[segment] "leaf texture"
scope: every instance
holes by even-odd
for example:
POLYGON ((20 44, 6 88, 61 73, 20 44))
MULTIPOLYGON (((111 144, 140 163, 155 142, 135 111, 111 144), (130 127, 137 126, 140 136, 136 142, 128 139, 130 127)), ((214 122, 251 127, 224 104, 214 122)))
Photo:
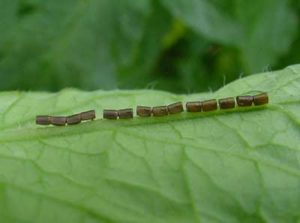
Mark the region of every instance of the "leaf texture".
POLYGON ((280 71, 270 72, 255 75, 235 81, 215 92, 189 95, 175 95, 165 92, 149 90, 127 91, 106 91, 84 92, 73 89, 67 89, 58 93, 4 92, 0 94, 0 222, 14 222, 113 223, 132 223, 231 222, 300 222, 300 103, 300 65, 295 65, 280 71), (253 90, 268 91, 270 98, 270 104, 261 108, 239 109, 228 112, 218 112, 192 114, 184 113, 167 117, 112 121, 100 119, 75 126, 61 127, 39 127, 34 124, 36 114, 66 115, 96 108, 98 118, 102 116, 102 109, 133 107, 137 105, 161 105, 179 101, 189 101, 240 95, 253 90))

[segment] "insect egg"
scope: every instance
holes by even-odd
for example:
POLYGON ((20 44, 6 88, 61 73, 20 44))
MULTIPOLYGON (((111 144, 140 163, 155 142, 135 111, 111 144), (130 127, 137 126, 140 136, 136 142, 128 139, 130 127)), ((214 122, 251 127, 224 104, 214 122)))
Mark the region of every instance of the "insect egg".
POLYGON ((245 95, 247 96, 237 96, 236 99, 238 106, 243 107, 251 106, 253 102, 253 96, 245 95))
POLYGON ((87 120, 92 120, 96 118, 96 115, 95 110, 90 110, 88 111, 82 112, 80 113, 81 117, 81 119, 82 121, 87 120))
POLYGON ((255 95, 253 98, 254 105, 259 106, 257 105, 261 105, 268 104, 269 100, 268 94, 266 93, 260 93, 262 94, 255 95))
POLYGON ((229 97, 227 98, 219 99, 219 105, 220 109, 230 109, 235 107, 235 98, 233 97, 229 97))
POLYGON ((150 117, 152 112, 152 108, 147 106, 137 106, 136 111, 137 115, 141 117, 150 117))
POLYGON ((182 102, 177 102, 172 104, 171 104, 167 106, 169 114, 174 114, 183 112, 184 109, 183 108, 182 102))
POLYGON ((58 126, 65 126, 67 119, 66 117, 62 116, 52 116, 50 117, 51 123, 52 124, 58 126))
POLYGON ((75 115, 71 115, 67 117, 67 123, 68 125, 72 125, 79 124, 81 121, 81 114, 73 114, 75 115))
POLYGON ((187 112, 201 112, 202 110, 202 102, 198 101, 195 101, 191 102, 187 102, 186 105, 187 112))
POLYGON ((40 115, 36 116, 36 124, 41 125, 50 125, 51 123, 50 116, 44 115, 40 115))
POLYGON ((156 117, 160 116, 164 116, 168 115, 168 111, 167 106, 156 106, 152 108, 152 112, 153 116, 158 116, 156 117))
POLYGON ((133 110, 132 108, 128 108, 126 109, 122 109, 118 110, 118 115, 120 119, 126 119, 133 118, 133 110))
POLYGON ((104 109, 103 112, 103 118, 106 119, 117 119, 118 117, 118 111, 116 110, 108 109, 104 109))
POLYGON ((217 100, 216 99, 212 99, 210 100, 202 101, 202 108, 204 112, 210 111, 217 110, 218 106, 217 104, 217 100))

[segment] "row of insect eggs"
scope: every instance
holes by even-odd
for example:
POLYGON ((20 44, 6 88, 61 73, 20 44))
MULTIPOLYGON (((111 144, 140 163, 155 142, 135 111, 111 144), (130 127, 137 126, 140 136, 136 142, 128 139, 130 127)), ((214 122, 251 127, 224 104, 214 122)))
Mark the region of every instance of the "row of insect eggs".
MULTIPOLYGON (((217 100, 218 99, 213 99, 201 101, 192 101, 186 103, 186 112, 205 112, 214 111, 218 109, 218 108, 222 110, 231 109, 235 108, 236 106, 241 107, 249 107, 254 104, 255 106, 264 105, 269 102, 269 98, 267 93, 261 93, 253 96, 247 95, 243 96, 231 97, 224 98, 217 100)), ((58 126, 71 125, 78 124, 82 121, 89 120, 94 120, 96 117, 95 110, 92 110, 68 116, 58 116, 40 115, 36 117, 36 123, 40 125, 50 125, 50 124, 58 126)), ((137 106, 136 111, 137 116, 144 117, 149 117, 153 116, 157 117, 180 113, 184 111, 183 102, 177 102, 164 106, 156 106, 152 107, 146 106, 137 106)), ((109 109, 103 109, 103 119, 129 119, 134 117, 134 113, 132 108, 128 108, 119 110, 109 109)))

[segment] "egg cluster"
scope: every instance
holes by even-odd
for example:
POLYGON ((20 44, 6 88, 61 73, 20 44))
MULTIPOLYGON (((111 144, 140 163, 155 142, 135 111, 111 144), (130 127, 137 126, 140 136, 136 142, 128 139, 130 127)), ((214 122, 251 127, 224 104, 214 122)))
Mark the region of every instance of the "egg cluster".
MULTIPOLYGON (((185 111, 194 113, 197 112, 208 112, 218 110, 218 109, 223 110, 233 109, 237 107, 245 107, 258 106, 268 104, 269 100, 268 94, 265 92, 254 95, 243 95, 235 97, 230 97, 218 99, 203 100, 186 102, 185 107, 187 109, 184 109, 183 102, 178 102, 167 105, 163 105, 151 107, 147 106, 140 106, 140 105, 136 107, 136 115, 140 117, 152 117, 150 116, 158 117, 170 115, 180 113, 185 111)), ((92 110, 68 116, 58 116, 40 115, 36 117, 36 124, 43 125, 50 125, 50 124, 58 126, 73 125, 81 123, 83 121, 90 120, 94 120, 96 117, 95 110, 92 110)), ((112 109, 103 109, 103 118, 112 120, 121 119, 131 119, 134 117, 134 113, 133 108, 127 108, 118 110, 112 109)))

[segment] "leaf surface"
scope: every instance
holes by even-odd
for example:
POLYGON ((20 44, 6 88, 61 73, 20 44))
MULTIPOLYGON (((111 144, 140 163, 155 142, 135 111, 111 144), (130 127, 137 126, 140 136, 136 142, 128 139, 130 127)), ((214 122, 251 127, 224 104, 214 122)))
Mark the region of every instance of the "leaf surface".
MULTIPOLYGON (((53 1, 49 0, 43 1, 25 0, 16 1, 4 0, 0 2, 0 76, 6 80, 0 83, 0 89, 21 89, 48 90, 57 90, 67 86, 72 86, 87 89, 113 89, 117 87, 128 86, 127 80, 130 84, 132 76, 142 73, 148 73, 154 65, 162 47, 159 41, 168 29, 170 18, 166 18, 165 12, 161 7, 149 0, 141 0, 137 2, 127 0, 120 2, 115 0, 107 1, 87 1, 75 0, 53 1)), ((149 81, 149 77, 144 76, 145 82, 137 78, 136 85, 145 86, 149 81)))
POLYGON ((120 223, 217 222, 294 222, 300 221, 300 137, 299 133, 300 115, 300 65, 295 65, 280 71, 259 74, 238 80, 213 93, 207 93, 188 95, 175 95, 164 92, 147 90, 133 91, 106 91, 84 92, 72 89, 67 89, 57 93, 4 92, 0 94, 0 216, 1 222, 56 222, 73 223, 116 222, 120 223), (98 120, 68 127, 37 127, 34 122, 36 114, 66 115, 95 108, 99 118, 103 108, 117 108, 134 107, 138 105, 158 105, 181 101, 200 100, 238 95, 253 90, 267 91, 270 96, 270 105, 261 108, 239 109, 228 112, 214 112, 206 114, 192 114, 184 113, 167 117, 112 121, 98 120))
POLYGON ((241 53, 241 56, 245 66, 246 70, 253 72, 257 72, 273 64, 283 55, 288 51, 297 33, 297 18, 296 13, 291 9, 289 1, 273 0, 233 1, 228 0, 224 1, 192 0, 188 2, 183 0, 161 0, 174 16, 182 20, 197 33, 210 39, 218 42, 237 47, 241 53))

